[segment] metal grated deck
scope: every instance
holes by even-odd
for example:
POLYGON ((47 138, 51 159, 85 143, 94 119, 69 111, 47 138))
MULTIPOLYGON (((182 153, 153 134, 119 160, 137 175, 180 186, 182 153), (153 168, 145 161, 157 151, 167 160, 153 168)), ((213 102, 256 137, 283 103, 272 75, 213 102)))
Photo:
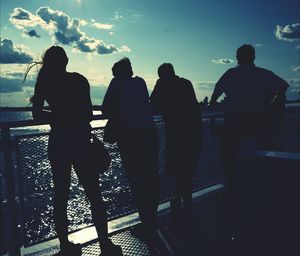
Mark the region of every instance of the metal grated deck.
MULTIPOLYGON (((111 236, 111 240, 116 244, 122 246, 122 251, 124 256, 140 255, 141 256, 149 256, 151 255, 145 243, 134 237, 130 234, 130 230, 127 230, 120 233, 114 234, 116 235, 111 236)), ((101 251, 100 252, 99 244, 96 242, 94 243, 82 248, 82 255, 84 256, 88 256, 99 255, 101 251)))

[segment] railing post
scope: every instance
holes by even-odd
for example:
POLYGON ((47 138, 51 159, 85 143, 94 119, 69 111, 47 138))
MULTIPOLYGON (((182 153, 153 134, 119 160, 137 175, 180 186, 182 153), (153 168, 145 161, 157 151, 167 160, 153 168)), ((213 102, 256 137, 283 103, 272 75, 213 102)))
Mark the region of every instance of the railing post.
POLYGON ((2 133, 3 148, 4 166, 4 173, 6 181, 7 187, 7 197, 8 207, 9 217, 8 215, 9 221, 9 256, 21 256, 20 250, 18 233, 17 228, 17 211, 16 202, 15 185, 13 172, 12 149, 12 143, 10 131, 10 127, 4 127, 1 129, 2 133))

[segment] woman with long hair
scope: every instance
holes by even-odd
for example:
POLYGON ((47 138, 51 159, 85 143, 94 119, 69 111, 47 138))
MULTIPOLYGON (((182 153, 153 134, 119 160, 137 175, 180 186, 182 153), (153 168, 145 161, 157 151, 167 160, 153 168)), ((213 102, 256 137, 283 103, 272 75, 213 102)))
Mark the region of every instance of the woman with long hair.
POLYGON ((70 188, 71 166, 73 166, 79 180, 83 187, 91 205, 92 216, 97 232, 100 244, 101 251, 101 255, 121 255, 121 247, 113 244, 108 237, 106 210, 101 194, 98 173, 89 167, 89 150, 91 134, 92 107, 89 89, 89 83, 85 77, 77 73, 71 73, 66 71, 68 59, 64 49, 58 46, 51 46, 44 54, 41 68, 36 81, 34 95, 31 100, 33 104, 33 115, 34 119, 43 120, 50 122, 51 128, 48 145, 48 155, 51 165, 53 175, 54 191, 54 211, 53 211, 55 226, 60 244, 60 255, 81 255, 81 249, 80 245, 72 243, 68 240, 68 229, 67 206, 70 188), (48 103, 50 111, 44 110, 44 102, 48 103))

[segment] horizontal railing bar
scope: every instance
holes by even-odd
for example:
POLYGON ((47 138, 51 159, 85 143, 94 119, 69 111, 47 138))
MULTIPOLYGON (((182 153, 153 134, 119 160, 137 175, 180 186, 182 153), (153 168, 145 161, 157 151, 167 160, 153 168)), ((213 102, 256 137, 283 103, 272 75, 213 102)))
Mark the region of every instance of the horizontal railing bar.
MULTIPOLYGON (((0 111, 21 111, 19 112, 24 111, 32 111, 32 107, 0 107, 0 111)), ((100 111, 102 110, 102 106, 100 105, 94 105, 93 108, 93 110, 100 110, 100 111)), ((49 107, 47 106, 45 106, 44 109, 49 109, 49 107)))
POLYGON ((270 151, 257 151, 256 154, 258 156, 270 158, 286 159, 293 160, 300 160, 300 153, 292 152, 288 152, 270 151))
MULTIPOLYGON (((32 111, 32 107, 0 107, 0 111, 32 111)), ((300 99, 295 99, 293 100, 288 100, 286 101, 286 105, 298 103, 300 103, 300 99)), ((102 105, 93 105, 93 110, 102 110, 102 105)), ((202 106, 201 104, 201 108, 205 109, 206 108, 212 108, 209 106, 202 106)), ((46 105, 45 109, 49 109, 48 105, 47 107, 46 105)), ((224 104, 220 103, 218 104, 222 105, 224 104)))
MULTIPOLYGON (((0 129, 15 128, 25 127, 32 126, 45 125, 49 125, 49 122, 43 121, 39 121, 32 119, 29 120, 15 121, 4 122, 0 123, 0 129)), ((209 118, 213 117, 218 118, 218 117, 222 117, 225 115, 222 113, 215 113, 211 112, 211 113, 202 114, 202 118, 209 118)), ((92 121, 104 120, 108 119, 101 115, 93 115, 93 117, 92 121)), ((154 117, 156 121, 162 120, 161 116, 159 115, 154 116, 154 117)))
MULTIPOLYGON (((16 128, 30 126, 47 125, 50 123, 46 121, 40 121, 32 119, 29 120, 15 121, 4 122, 0 123, 0 129, 11 128, 16 128)), ((93 121, 96 120, 106 120, 103 115, 93 115, 93 121)))
MULTIPOLYGON (((50 134, 50 129, 49 132, 38 132, 19 135, 13 135, 14 138, 19 139, 28 138, 36 136, 45 136, 50 134)), ((93 126, 92 131, 96 130, 100 130, 105 128, 101 126, 102 127, 94 127, 93 126)))

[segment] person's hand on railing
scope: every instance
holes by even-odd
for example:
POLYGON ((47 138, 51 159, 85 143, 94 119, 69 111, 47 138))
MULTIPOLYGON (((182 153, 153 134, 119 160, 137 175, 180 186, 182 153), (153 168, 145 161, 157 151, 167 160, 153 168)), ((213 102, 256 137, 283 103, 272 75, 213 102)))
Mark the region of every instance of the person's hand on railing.
POLYGON ((209 103, 209 107, 215 108, 218 104, 217 101, 213 100, 212 99, 209 103))

